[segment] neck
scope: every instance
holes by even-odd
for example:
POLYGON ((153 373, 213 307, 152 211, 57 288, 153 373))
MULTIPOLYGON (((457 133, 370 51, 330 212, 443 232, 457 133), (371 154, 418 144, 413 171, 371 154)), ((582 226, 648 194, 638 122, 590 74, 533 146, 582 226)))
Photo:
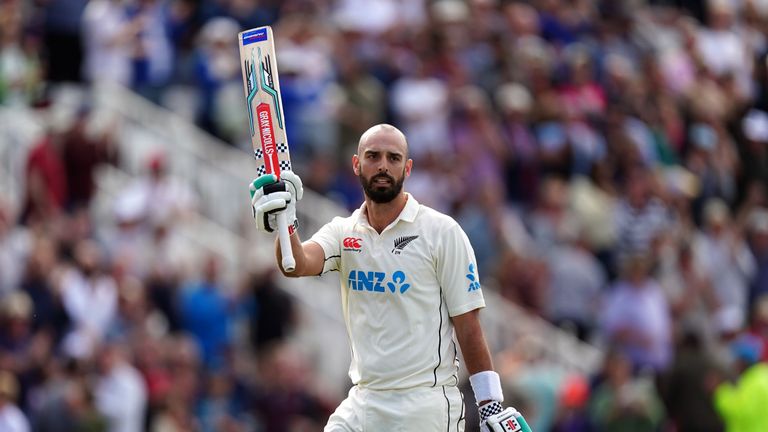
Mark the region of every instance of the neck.
POLYGON ((404 208, 408 198, 406 194, 402 192, 391 201, 386 203, 376 203, 366 196, 365 201, 367 218, 370 225, 379 233, 380 233, 397 218, 404 208))

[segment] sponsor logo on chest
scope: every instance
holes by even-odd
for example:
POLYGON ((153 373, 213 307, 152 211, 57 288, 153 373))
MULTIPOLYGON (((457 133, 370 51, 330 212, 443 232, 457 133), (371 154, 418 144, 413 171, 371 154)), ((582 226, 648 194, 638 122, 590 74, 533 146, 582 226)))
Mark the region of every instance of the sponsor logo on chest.
POLYGON ((350 270, 348 277, 348 285, 351 291, 366 293, 380 293, 405 294, 411 286, 404 271, 400 270, 394 271, 390 276, 385 272, 357 270, 350 270))
POLYGON ((359 253, 362 252, 362 239, 357 237, 347 237, 343 239, 342 244, 343 250, 349 252, 355 252, 359 253))

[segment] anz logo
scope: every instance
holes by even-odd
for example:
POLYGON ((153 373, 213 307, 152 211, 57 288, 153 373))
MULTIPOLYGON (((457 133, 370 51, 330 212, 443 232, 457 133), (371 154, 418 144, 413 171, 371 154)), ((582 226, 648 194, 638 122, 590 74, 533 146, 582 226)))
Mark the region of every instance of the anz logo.
POLYGON ((411 286, 406 280, 406 276, 404 272, 400 270, 394 272, 390 279, 385 272, 380 272, 353 270, 349 272, 348 280, 348 284, 351 290, 356 291, 378 292, 383 293, 387 292, 404 294, 411 286))
POLYGON ((477 276, 475 272, 475 267, 474 263, 470 263, 468 269, 468 273, 465 275, 469 282, 468 291, 470 292, 475 291, 480 289, 480 284, 477 276))

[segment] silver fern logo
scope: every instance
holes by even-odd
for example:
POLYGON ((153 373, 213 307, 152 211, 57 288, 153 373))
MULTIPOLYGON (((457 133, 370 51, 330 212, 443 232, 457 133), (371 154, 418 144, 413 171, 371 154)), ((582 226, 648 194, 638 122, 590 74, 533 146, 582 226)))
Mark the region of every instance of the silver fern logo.
POLYGON ((414 236, 405 236, 394 239, 394 247, 391 252, 396 255, 401 254, 404 248, 413 241, 419 237, 418 235, 414 236))

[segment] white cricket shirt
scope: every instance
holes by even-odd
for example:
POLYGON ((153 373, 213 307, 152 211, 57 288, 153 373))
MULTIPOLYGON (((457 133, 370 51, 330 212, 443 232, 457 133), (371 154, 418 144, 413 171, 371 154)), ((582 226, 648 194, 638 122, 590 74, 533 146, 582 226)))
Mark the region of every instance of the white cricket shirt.
POLYGON ((476 269, 475 255, 466 235, 454 219, 416 202, 408 193, 408 199, 401 215, 379 234, 368 223, 364 205, 347 218, 337 217, 323 227, 310 239, 321 246, 325 255, 324 272, 340 271, 342 308, 352 350, 349 374, 354 384, 373 389, 401 389, 422 386, 456 385, 458 381, 458 358, 453 326, 449 318, 485 306, 476 269))

